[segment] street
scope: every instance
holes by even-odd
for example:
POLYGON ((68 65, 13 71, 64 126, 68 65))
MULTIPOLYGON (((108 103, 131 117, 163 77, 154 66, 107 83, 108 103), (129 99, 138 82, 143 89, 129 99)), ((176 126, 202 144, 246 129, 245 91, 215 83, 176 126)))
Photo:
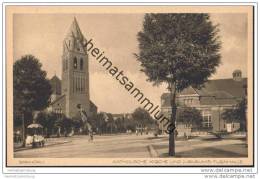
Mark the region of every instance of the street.
MULTIPOLYGON (((66 142, 61 144, 47 146, 40 148, 28 149, 14 152, 14 157, 17 158, 78 158, 82 157, 87 158, 94 158, 99 157, 106 158, 116 158, 114 157, 130 158, 167 157, 168 145, 168 136, 163 136, 156 138, 151 135, 138 135, 140 136, 133 135, 121 134, 119 135, 113 135, 95 136, 93 142, 88 142, 88 136, 78 136, 57 138, 57 140, 66 140, 66 142), (152 155, 149 148, 153 148, 157 156, 152 155)), ((185 141, 176 141, 176 156, 179 157, 243 157, 247 156, 247 149, 243 140, 237 139, 224 139, 222 140, 210 139, 206 137, 198 137, 198 138, 185 141)))

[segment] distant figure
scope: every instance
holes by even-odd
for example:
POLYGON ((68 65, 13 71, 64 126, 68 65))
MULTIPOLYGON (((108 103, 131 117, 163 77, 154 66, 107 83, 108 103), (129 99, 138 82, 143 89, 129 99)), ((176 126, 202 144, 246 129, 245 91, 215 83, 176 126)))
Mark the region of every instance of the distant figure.
POLYGON ((20 130, 16 131, 14 138, 15 136, 15 142, 21 143, 20 142, 22 141, 21 136, 20 130))
MULTIPOLYGON (((178 135, 178 131, 176 130, 174 130, 175 139, 176 139, 178 135)), ((185 134, 186 136, 186 133, 185 134)))
POLYGON ((89 133, 89 141, 93 141, 93 132, 92 127, 88 119, 87 113, 81 108, 81 104, 78 104, 77 107, 78 108, 80 113, 81 119, 82 120, 84 124, 84 128, 88 127, 87 128, 89 133))

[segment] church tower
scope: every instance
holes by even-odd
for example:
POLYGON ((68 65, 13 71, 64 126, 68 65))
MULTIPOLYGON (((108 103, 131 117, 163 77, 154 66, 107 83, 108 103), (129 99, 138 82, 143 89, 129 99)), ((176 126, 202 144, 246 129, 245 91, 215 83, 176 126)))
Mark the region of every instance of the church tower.
POLYGON ((89 82, 88 59, 87 51, 83 47, 83 43, 84 37, 81 31, 77 22, 76 17, 74 19, 68 33, 63 42, 62 68, 62 95, 65 95, 66 100, 65 105, 66 116, 72 117, 78 114, 77 104, 81 104, 82 107, 89 115, 90 111, 90 105, 89 82))

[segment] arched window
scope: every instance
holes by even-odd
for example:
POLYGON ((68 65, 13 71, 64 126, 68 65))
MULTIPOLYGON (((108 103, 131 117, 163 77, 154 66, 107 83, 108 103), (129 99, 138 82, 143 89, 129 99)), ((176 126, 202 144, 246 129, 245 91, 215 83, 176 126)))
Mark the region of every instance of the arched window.
POLYGON ((75 56, 73 62, 74 69, 77 69, 77 58, 75 56))
POLYGON ((80 62, 80 70, 83 70, 83 59, 81 57, 80 62))

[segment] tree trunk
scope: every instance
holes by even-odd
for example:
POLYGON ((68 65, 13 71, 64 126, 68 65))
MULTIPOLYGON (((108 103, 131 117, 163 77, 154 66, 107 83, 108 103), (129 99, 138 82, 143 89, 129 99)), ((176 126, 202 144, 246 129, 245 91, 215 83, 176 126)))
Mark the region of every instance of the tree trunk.
POLYGON ((175 156, 175 128, 176 128, 175 124, 176 114, 176 89, 175 85, 172 85, 171 90, 170 88, 171 92, 171 109, 172 107, 171 119, 172 131, 169 131, 169 156, 175 156))

